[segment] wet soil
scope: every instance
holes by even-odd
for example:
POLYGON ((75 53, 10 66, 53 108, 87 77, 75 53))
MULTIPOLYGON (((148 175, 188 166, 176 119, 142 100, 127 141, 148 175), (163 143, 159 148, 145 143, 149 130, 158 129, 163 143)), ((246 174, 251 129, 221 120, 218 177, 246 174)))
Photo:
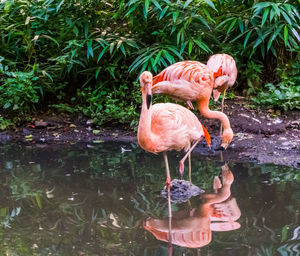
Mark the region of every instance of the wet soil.
MULTIPOLYGON (((220 159, 220 155, 223 160, 250 161, 261 163, 272 163, 300 168, 300 111, 292 111, 284 112, 276 111, 272 109, 260 108, 253 106, 249 106, 250 102, 241 97, 237 97, 233 100, 226 100, 224 112, 228 115, 234 132, 234 137, 232 142, 226 151, 215 150, 220 146, 220 124, 218 120, 206 119, 199 115, 200 120, 212 136, 212 150, 208 149, 205 142, 200 143, 195 149, 193 154, 203 155, 220 159)), ((74 117, 68 116, 38 115, 32 119, 30 123, 25 124, 12 130, 0 132, 0 143, 17 142, 21 143, 36 144, 70 143, 87 142, 99 143, 106 141, 137 142, 136 136, 136 132, 122 127, 117 124, 103 127, 99 127, 95 125, 89 120, 81 116, 74 117)), ((220 109, 220 105, 212 106, 215 109, 220 109)))

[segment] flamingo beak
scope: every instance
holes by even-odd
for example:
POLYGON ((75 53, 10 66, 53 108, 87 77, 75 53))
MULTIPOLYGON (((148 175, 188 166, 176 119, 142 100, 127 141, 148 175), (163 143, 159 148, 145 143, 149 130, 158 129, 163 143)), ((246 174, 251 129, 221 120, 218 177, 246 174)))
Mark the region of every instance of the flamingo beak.
POLYGON ((152 102, 152 95, 147 93, 146 98, 147 108, 149 109, 152 102))
POLYGON ((221 145, 221 147, 225 148, 223 149, 226 150, 229 145, 229 142, 223 142, 221 145))
POLYGON ((149 109, 151 105, 152 101, 152 95, 151 84, 149 84, 146 88, 146 98, 147 108, 149 109))

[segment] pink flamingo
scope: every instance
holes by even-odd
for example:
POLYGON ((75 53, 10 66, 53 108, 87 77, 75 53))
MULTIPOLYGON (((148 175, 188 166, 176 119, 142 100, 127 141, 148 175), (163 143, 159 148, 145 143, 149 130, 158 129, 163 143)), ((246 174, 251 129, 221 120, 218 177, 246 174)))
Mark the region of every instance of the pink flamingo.
POLYGON ((153 93, 160 93, 165 94, 177 99, 186 101, 192 109, 191 101, 196 101, 199 110, 202 115, 208 118, 212 118, 219 119, 224 128, 222 136, 222 142, 221 146, 226 149, 232 140, 233 134, 228 117, 223 112, 217 111, 211 111, 209 108, 209 102, 212 92, 214 84, 214 78, 222 74, 221 66, 217 72, 213 72, 205 65, 196 61, 182 61, 169 66, 156 76, 153 79, 153 87, 152 89, 153 93))
POLYGON ((145 150, 154 153, 163 152, 166 168, 166 174, 167 176, 166 183, 168 191, 169 216, 171 216, 170 199, 170 184, 171 180, 166 150, 167 151, 185 149, 187 152, 180 162, 179 171, 182 177, 184 170, 184 161, 200 140, 204 137, 210 147, 210 135, 193 113, 184 107, 171 103, 159 103, 152 106, 152 87, 153 77, 151 73, 146 71, 140 75, 140 80, 142 95, 142 108, 139 123, 137 136, 139 145, 145 150), (191 142, 194 142, 193 146, 191 148, 191 142))
MULTIPOLYGON (((237 70, 235 60, 230 55, 224 54, 216 54, 212 56, 211 56, 207 62, 207 66, 211 71, 216 72, 220 70, 221 67, 221 75, 216 78, 214 84, 213 96, 216 103, 221 93, 222 92, 223 92, 223 96, 221 105, 221 109, 222 113, 224 110, 224 101, 226 93, 226 90, 234 84, 236 80, 237 76, 237 70)), ((220 134, 222 134, 222 126, 221 124, 220 130, 220 134)))
POLYGON ((226 92, 226 90, 234 84, 236 80, 237 76, 237 70, 235 60, 230 55, 224 54, 215 54, 209 58, 208 63, 207 61, 207 66, 210 70, 214 72, 218 72, 221 66, 221 75, 215 79, 214 86, 213 95, 215 102, 217 101, 222 91, 224 93, 222 101, 222 111, 223 113, 224 104, 224 100, 226 92))

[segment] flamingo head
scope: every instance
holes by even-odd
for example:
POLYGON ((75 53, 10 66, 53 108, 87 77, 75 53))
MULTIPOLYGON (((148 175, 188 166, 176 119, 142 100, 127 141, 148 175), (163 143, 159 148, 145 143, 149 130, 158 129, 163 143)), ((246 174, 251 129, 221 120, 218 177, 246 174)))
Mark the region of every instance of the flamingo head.
POLYGON ((223 132, 222 138, 222 142, 221 147, 225 148, 223 149, 227 149, 227 148, 231 142, 233 138, 233 132, 231 128, 227 129, 226 128, 223 132))
POLYGON ((152 86, 153 76, 150 72, 146 71, 144 71, 140 76, 139 80, 140 80, 141 87, 141 91, 145 93, 146 93, 146 99, 147 107, 149 110, 152 100, 152 86))

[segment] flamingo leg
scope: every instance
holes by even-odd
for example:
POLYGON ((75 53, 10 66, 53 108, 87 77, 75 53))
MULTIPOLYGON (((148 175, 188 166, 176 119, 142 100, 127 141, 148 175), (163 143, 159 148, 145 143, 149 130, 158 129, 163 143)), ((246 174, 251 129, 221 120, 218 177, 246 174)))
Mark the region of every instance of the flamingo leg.
POLYGON ((201 140, 197 140, 193 145, 187 152, 184 157, 180 160, 179 165, 179 172, 181 176, 181 178, 182 178, 184 171, 184 162, 188 156, 196 146, 199 142, 201 140))
MULTIPOLYGON (((221 106, 221 111, 223 114, 224 110, 224 103, 226 92, 227 89, 225 89, 223 93, 222 101, 221 106)), ((222 124, 221 122, 220 131, 220 136, 222 136, 222 124)))
POLYGON ((173 217, 172 216, 171 204, 170 193, 170 186, 171 180, 169 166, 168 162, 167 153, 165 152, 163 152, 163 156, 165 161, 166 169, 166 174, 167 178, 166 183, 168 194, 168 204, 169 218, 173 217))
POLYGON ((169 223, 168 227, 169 229, 168 240, 168 255, 171 256, 173 255, 173 251, 172 240, 172 217, 169 217, 169 221, 168 225, 169 223))
MULTIPOLYGON (((191 154, 188 155, 189 167, 189 180, 191 183, 191 154)), ((189 143, 189 151, 191 147, 191 143, 189 143)))
POLYGON ((194 108, 192 102, 189 100, 187 101, 186 102, 189 107, 189 108, 193 110, 194 108))

